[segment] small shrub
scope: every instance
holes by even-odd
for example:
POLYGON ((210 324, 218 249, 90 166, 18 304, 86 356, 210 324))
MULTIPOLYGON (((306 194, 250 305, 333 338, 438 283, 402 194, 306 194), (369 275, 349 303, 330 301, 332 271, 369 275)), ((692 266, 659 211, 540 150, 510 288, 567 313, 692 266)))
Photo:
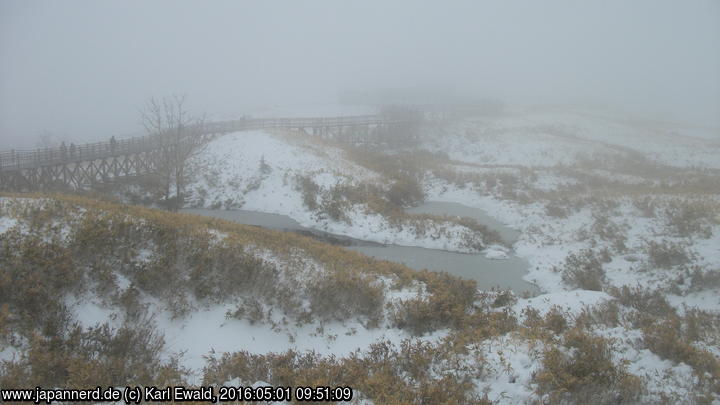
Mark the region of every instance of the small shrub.
POLYGON ((409 331, 415 335, 419 335, 445 327, 463 327, 469 311, 473 306, 476 296, 477 287, 474 281, 460 279, 445 273, 433 273, 425 271, 421 273, 430 295, 425 298, 415 298, 402 301, 399 306, 394 309, 392 316, 392 321, 395 326, 409 331))
POLYGON ((665 240, 661 242, 650 241, 646 244, 646 251, 651 265, 658 268, 668 269, 674 266, 687 263, 690 259, 689 254, 681 244, 665 240))
POLYGON ((647 197, 642 198, 637 198, 633 200, 633 204, 638 211, 640 211, 641 215, 647 218, 651 218, 655 217, 656 209, 656 205, 653 199, 647 197))
POLYGON ((368 326, 377 326, 382 318, 382 311, 384 300, 384 291, 382 285, 372 283, 371 279, 349 271, 338 271, 326 275, 312 283, 309 290, 310 302, 313 314, 327 319, 346 320, 355 317, 363 318, 368 321, 368 326))
POLYGON ((296 178, 296 183, 298 188, 301 192, 303 197, 303 202, 306 207, 311 211, 316 211, 319 207, 317 200, 320 192, 320 187, 310 177, 306 176, 302 176, 298 175, 296 178))
POLYGON ((649 290, 640 286, 632 287, 626 285, 619 288, 615 287, 610 288, 608 292, 615 297, 623 305, 638 310, 641 314, 645 314, 663 318, 671 315, 675 315, 675 310, 669 303, 661 290, 649 290))
POLYGON ((512 291, 506 290, 507 291, 502 291, 498 293, 493 301, 492 306, 496 308, 499 307, 508 306, 514 304, 517 300, 517 299, 512 291))
POLYGON ((537 385, 536 393, 542 398, 543 402, 572 404, 573 403, 613 404, 635 403, 642 392, 642 384, 640 379, 628 373, 622 365, 615 364, 612 360, 612 349, 607 339, 590 335, 578 329, 571 329, 563 335, 564 350, 556 347, 552 347, 544 351, 541 369, 534 374, 533 380, 537 385))
POLYGON ((351 207, 351 202, 346 197, 347 186, 337 185, 330 190, 322 194, 321 206, 319 207, 319 211, 326 215, 331 219, 335 221, 343 221, 349 225, 351 222, 346 212, 351 207))
POLYGON ((428 300, 417 298, 402 300, 392 313, 392 323, 394 327, 407 330, 414 335, 422 335, 428 332, 441 328, 444 320, 439 317, 432 305, 428 300))
POLYGON ((227 314, 228 317, 232 317, 238 319, 246 319, 252 325, 262 322, 265 317, 265 313, 263 305, 256 297, 243 297, 241 303, 237 307, 235 311, 227 314))
POLYGON ((564 207, 560 206, 558 202, 553 202, 546 204, 545 209, 546 214, 551 217, 558 218, 567 218, 569 214, 568 210, 564 207))
POLYGON ((299 353, 291 350, 283 353, 251 354, 246 351, 224 354, 219 358, 213 355, 207 357, 208 366, 204 370, 203 385, 219 385, 228 380, 238 377, 244 384, 261 380, 275 385, 290 386, 352 386, 355 399, 368 399, 377 404, 445 404, 488 405, 492 403, 485 397, 476 393, 472 378, 482 373, 482 363, 464 366, 456 351, 451 347, 418 341, 404 341, 398 346, 386 341, 379 341, 363 351, 358 350, 345 357, 324 357, 314 352, 299 353), (453 372, 444 372, 448 367, 453 367, 453 372))
POLYGON ((617 327, 620 323, 620 308, 616 301, 607 301, 589 308, 586 306, 576 318, 575 323, 576 327, 587 329, 591 329, 600 325, 604 325, 610 327, 617 327))
POLYGON ((567 257, 563 266, 562 275, 562 280, 572 286, 579 288, 588 290, 601 291, 605 280, 605 273, 601 262, 592 250, 584 250, 576 254, 572 253, 567 257))
POLYGON ((264 158, 264 155, 262 155, 259 164, 259 172, 263 175, 267 175, 271 173, 272 171, 272 167, 268 164, 267 163, 264 158))
POLYGON ((425 198, 424 190, 418 180, 409 176, 404 176, 399 178, 392 184, 387 193, 387 199, 393 204, 399 207, 415 206, 423 202, 425 198))
POLYGON ((596 214, 590 231, 605 241, 610 241, 614 250, 618 252, 622 252, 626 250, 626 245, 627 239, 625 229, 611 220, 608 215, 602 214, 596 214))
POLYGON ((565 317, 562 312, 557 306, 553 306, 548 312, 545 317, 544 321, 545 327, 552 331, 558 335, 562 333, 567 329, 568 323, 565 317))
POLYGON ((708 239, 712 234, 711 224, 716 221, 716 217, 718 210, 716 203, 712 202, 685 200, 670 202, 663 212, 666 220, 667 227, 678 236, 687 237, 697 235, 708 239))
POLYGON ((700 269, 696 269, 691 272, 690 281, 690 291, 699 291, 711 289, 715 289, 720 288, 720 269, 710 270, 704 271, 700 269))
POLYGON ((716 394, 720 394, 720 362, 712 352, 698 348, 687 342, 684 335, 680 317, 672 317, 667 320, 649 325, 643 329, 643 341, 647 348, 661 357, 680 363, 681 362, 690 365, 701 382, 706 381, 710 384, 710 389, 716 394))
POLYGON ((141 381, 146 385, 165 385, 182 383, 188 371, 178 365, 177 357, 164 361, 161 358, 165 340, 150 326, 154 321, 145 319, 142 323, 125 325, 117 329, 112 329, 107 323, 85 329, 79 326, 68 327, 52 338, 34 334, 30 340, 28 347, 17 360, 5 363, 0 370, 0 385, 5 387, 10 386, 37 386, 79 388, 86 388, 92 386, 119 386, 131 384, 141 381))

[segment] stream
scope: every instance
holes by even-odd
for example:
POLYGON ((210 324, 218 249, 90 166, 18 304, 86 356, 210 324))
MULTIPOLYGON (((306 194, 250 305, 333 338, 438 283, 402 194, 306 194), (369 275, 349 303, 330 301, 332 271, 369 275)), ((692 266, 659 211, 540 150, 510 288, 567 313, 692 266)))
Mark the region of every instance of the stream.
MULTIPOLYGON (((517 293, 529 292, 536 293, 539 289, 522 279, 528 268, 527 261, 510 253, 507 259, 497 260, 487 258, 481 254, 469 254, 422 248, 383 244, 356 239, 342 235, 337 235, 302 226, 289 216, 246 210, 185 209, 181 212, 218 218, 248 225, 254 225, 276 230, 290 231, 353 250, 378 259, 400 263, 417 270, 427 269, 434 271, 444 271, 463 278, 475 280, 480 289, 500 288, 513 290, 517 293)), ((470 217, 499 232, 502 238, 510 245, 518 239, 519 232, 506 226, 489 216, 481 210, 456 203, 436 202, 426 202, 425 204, 406 210, 410 213, 421 213, 470 217)))

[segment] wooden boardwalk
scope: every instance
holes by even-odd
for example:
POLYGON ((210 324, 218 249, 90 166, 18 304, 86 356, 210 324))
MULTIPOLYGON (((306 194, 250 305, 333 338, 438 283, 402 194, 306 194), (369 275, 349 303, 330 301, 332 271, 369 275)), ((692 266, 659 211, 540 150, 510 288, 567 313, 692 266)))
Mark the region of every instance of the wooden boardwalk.
MULTIPOLYGON (((13 150, 0 152, 0 190, 11 191, 25 191, 47 189, 80 188, 117 177, 140 175, 154 172, 159 155, 166 144, 161 135, 150 135, 140 137, 85 144, 27 150, 13 150)), ((243 119, 206 123, 200 128, 189 128, 187 132, 197 136, 211 136, 240 131, 267 129, 294 129, 318 135, 328 133, 331 129, 384 127, 403 123, 404 121, 392 120, 380 115, 364 115, 360 116, 243 119)))

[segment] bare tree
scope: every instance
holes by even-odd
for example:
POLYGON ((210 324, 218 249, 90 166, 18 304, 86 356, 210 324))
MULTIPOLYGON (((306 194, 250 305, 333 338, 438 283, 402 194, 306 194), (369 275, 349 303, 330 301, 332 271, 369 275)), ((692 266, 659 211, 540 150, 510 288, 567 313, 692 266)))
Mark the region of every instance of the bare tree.
POLYGON ((141 112, 142 122, 147 132, 157 142, 156 153, 156 169, 163 182, 165 202, 170 209, 176 210, 183 205, 184 197, 183 193, 188 173, 188 161, 203 150, 207 143, 207 137, 205 131, 205 118, 191 116, 185 108, 186 96, 175 96, 158 100, 152 98, 141 112), (175 197, 170 197, 174 187, 175 197))

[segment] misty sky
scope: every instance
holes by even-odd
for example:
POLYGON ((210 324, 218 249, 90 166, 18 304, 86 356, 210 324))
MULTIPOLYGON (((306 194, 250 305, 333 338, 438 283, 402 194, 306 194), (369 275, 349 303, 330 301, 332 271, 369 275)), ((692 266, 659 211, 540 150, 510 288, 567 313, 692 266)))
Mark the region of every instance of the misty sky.
POLYGON ((720 126, 720 1, 431 1, 68 1, 5 0, 0 2, 0 149, 33 146, 44 130, 65 139, 79 141, 142 133, 138 111, 149 97, 186 93, 193 111, 211 115, 234 115, 268 106, 336 102, 338 91, 427 86, 461 90, 514 103, 558 103, 588 101, 611 103, 627 110, 675 120, 720 126))

